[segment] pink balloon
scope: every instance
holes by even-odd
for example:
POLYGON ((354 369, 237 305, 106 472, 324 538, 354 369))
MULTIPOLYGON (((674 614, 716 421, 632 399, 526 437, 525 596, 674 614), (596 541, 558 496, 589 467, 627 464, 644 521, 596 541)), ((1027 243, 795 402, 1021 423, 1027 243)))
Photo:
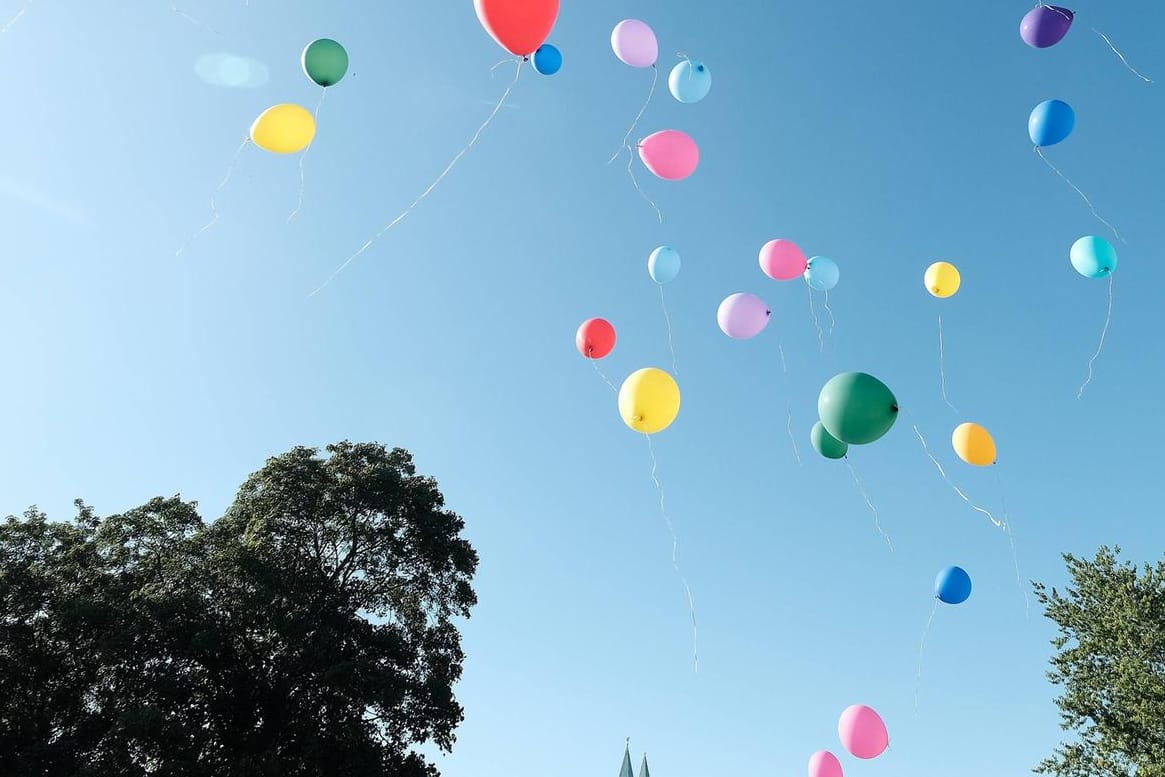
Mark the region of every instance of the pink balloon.
POLYGON ((677 130, 662 130, 646 137, 638 145, 639 154, 645 166, 655 175, 666 180, 681 180, 691 175, 695 170, 699 161, 699 150, 694 140, 684 132, 677 130))
POLYGON ((658 57, 658 43, 652 28, 643 21, 635 19, 626 19, 617 24, 611 33, 611 45, 614 52, 621 61, 633 67, 644 68, 654 66, 658 57))
POLYGON ((810 757, 808 765, 808 777, 843 777, 843 771, 840 762, 836 756, 829 751, 823 750, 815 753, 810 757))
POLYGON ((807 259, 799 247, 791 241, 783 239, 774 239, 763 245, 759 254, 759 261, 762 271, 768 276, 776 280, 790 280, 802 276, 808 266, 807 259))
POLYGON ((726 335, 735 339, 747 339, 756 336, 767 326, 771 314, 765 302, 758 297, 748 293, 735 293, 724 299, 718 308, 717 317, 719 326, 726 335))
POLYGON ((838 726, 839 737, 846 750, 856 757, 864 759, 871 759, 880 755, 888 747, 888 733, 884 723, 876 711, 866 705, 852 705, 843 711, 839 719, 838 726))

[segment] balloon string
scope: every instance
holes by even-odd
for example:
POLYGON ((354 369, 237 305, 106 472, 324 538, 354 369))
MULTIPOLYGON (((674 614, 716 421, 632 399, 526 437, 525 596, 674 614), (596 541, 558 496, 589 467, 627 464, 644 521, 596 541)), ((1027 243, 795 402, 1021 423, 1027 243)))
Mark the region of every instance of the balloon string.
POLYGON ((504 106, 506 101, 520 77, 524 60, 518 59, 514 77, 484 122, 479 126, 467 145, 458 152, 441 173, 407 208, 378 232, 336 269, 326 281, 309 295, 310 298, 326 287, 346 268, 373 245, 383 235, 402 221, 442 182, 464 155, 476 145, 483 132, 492 122, 504 106))
POLYGON ((627 131, 619 148, 606 163, 609 165, 614 161, 625 148, 629 147, 628 141, 646 110, 654 94, 658 79, 658 68, 652 64, 653 77, 651 86, 647 98, 633 122, 627 131))
POLYGON ((691 615, 693 636, 693 649, 694 671, 698 672, 697 629, 697 622, 694 601, 690 587, 680 568, 678 557, 678 540, 665 506, 665 495, 663 487, 657 475, 658 464, 651 435, 646 434, 652 464, 651 477, 659 493, 659 505, 661 514, 673 539, 672 558, 673 566, 685 589, 691 615))
POLYGON ((611 389, 617 393, 618 393, 618 389, 601 369, 598 364, 598 359, 590 359, 591 362, 595 370, 598 374, 611 389))
POLYGON ((1102 38, 1109 47, 1118 57, 1126 68, 1140 79, 1147 83, 1153 83, 1152 79, 1142 74, 1130 65, 1124 55, 1120 52, 1106 35, 1095 28, 1092 28, 1092 31, 1102 38))
POLYGON ((6 33, 10 28, 18 22, 32 5, 35 0, 26 0, 22 6, 13 17, 0 28, 0 34, 6 33))
POLYGON ((995 468, 997 483, 1001 496, 1004 530, 1008 537, 1012 554, 1017 583, 1025 602, 1025 618, 1030 620, 1030 600, 1027 589, 1024 585, 1018 562, 1018 557, 1013 534, 1011 530, 1009 513, 1006 500, 1006 493, 999 468, 995 468))
POLYGON ((507 57, 494 64, 490 69, 491 78, 492 78, 496 70, 500 67, 508 63, 513 62, 513 57, 507 57))
POLYGON ((809 300, 809 307, 813 323, 816 327, 820 351, 824 352, 824 333, 815 308, 813 297, 813 291, 812 287, 807 285, 809 300))
POLYGON ((1094 217, 1107 226, 1114 234, 1121 243, 1127 244, 1127 243, 1116 228, 1099 214, 1087 196, 1074 184, 1052 163, 1044 156, 1039 146, 1034 146, 1034 150, 1047 165, 1063 180, 1074 190, 1078 193, 1090 210, 1094 217))
POLYGON ((1109 327, 1111 321, 1113 302, 1113 290, 1114 276, 1110 274, 1108 288, 1108 302, 1106 318, 1102 330, 1098 346, 1095 352, 1089 360, 1087 368, 1087 377, 1078 390, 1078 400, 1082 398, 1086 388, 1092 380, 1094 363, 1101 354, 1109 327))
MULTIPOLYGON (((173 12, 180 17, 201 28, 221 38, 222 34, 214 28, 191 15, 178 7, 177 2, 172 2, 171 7, 173 12)), ((25 7, 31 4, 31 0, 25 7)))
POLYGON ((916 424, 913 428, 921 443, 927 455, 938 470, 943 480, 952 487, 958 496, 968 505, 974 510, 984 515, 998 528, 1004 529, 1004 524, 997 519, 991 512, 973 503, 965 493, 951 481, 941 464, 937 460, 930 451, 925 439, 916 424))
POLYGON ((793 420, 791 402, 787 400, 787 421, 786 425, 787 433, 791 441, 794 458, 799 467, 803 466, 796 439, 793 429, 793 420))
POLYGON ((783 344, 778 341, 778 350, 784 375, 786 376, 786 381, 787 383, 788 370, 785 355, 783 348, 783 344))
MULTIPOLYGON (((301 210, 303 203, 305 191, 305 181, 304 160, 307 154, 314 143, 314 136, 313 141, 307 146, 299 156, 298 164, 299 168, 299 187, 298 200, 296 208, 287 218, 287 223, 290 223, 301 210)), ((318 120, 319 113, 327 93, 327 87, 323 87, 319 100, 316 105, 313 114, 313 120, 318 120)))
POLYGON ((676 362, 676 355, 674 346, 672 325, 665 301, 663 285, 659 285, 661 304, 665 320, 667 331, 669 349, 671 354, 673 371, 673 375, 678 375, 678 368, 676 362))
POLYGON ((829 292, 827 289, 824 293, 824 306, 830 318, 830 325, 828 335, 831 337, 836 326, 836 321, 833 310, 830 305, 829 296, 829 292))
POLYGON ((220 219, 216 204, 216 197, 229 182, 239 158, 244 149, 251 141, 248 137, 240 145, 234 154, 229 164, 223 179, 213 191, 210 198, 211 219, 196 233, 183 244, 175 253, 176 258, 181 256, 189 245, 214 225, 220 219))
POLYGON ((659 222, 663 224, 663 218, 662 213, 659 208, 646 194, 640 186, 633 172, 634 152, 630 147, 626 147, 629 154, 627 172, 632 181, 634 187, 644 200, 656 211, 659 222))
POLYGON ((942 398, 949 408, 958 415, 959 411, 948 398, 947 391, 945 371, 945 365, 944 344, 941 313, 938 314, 938 335, 939 357, 940 379, 942 398))
POLYGON ((922 674, 923 654, 926 641, 936 613, 940 601, 936 595, 933 607, 924 630, 920 643, 914 700, 914 706, 916 714, 918 710, 918 700, 922 674))
POLYGON ((882 527, 880 523, 880 514, 878 510, 872 502, 858 475, 856 470, 846 455, 843 459, 857 487, 867 506, 872 513, 874 518, 875 527, 882 537, 887 543, 891 552, 894 552, 894 547, 891 540, 882 527))

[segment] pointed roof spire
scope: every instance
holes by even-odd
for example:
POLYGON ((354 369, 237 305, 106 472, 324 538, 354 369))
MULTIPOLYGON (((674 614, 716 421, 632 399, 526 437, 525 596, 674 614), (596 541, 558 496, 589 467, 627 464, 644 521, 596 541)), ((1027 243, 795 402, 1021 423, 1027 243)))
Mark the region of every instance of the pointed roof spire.
POLYGON ((629 738, 628 736, 623 760, 619 775, 619 777, 634 777, 632 765, 629 750, 629 738))
POLYGON ((639 777, 650 777, 646 753, 644 753, 639 773, 639 777))

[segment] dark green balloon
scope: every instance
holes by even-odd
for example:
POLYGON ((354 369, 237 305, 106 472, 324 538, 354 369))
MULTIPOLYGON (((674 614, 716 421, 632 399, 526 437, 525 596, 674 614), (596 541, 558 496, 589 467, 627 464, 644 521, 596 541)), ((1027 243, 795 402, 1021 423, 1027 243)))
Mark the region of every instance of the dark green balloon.
POLYGON ((304 49, 301 59, 303 69, 306 75, 320 86, 327 87, 337 84, 345 75, 349 65, 348 53, 337 41, 325 38, 314 41, 304 49))
POLYGON ((869 374, 858 372, 848 372, 836 375, 826 383, 819 394, 818 405, 819 416, 826 431, 838 440, 850 444, 867 444, 875 441, 888 432, 897 418, 898 406, 894 395, 884 383, 869 374))
POLYGON ((827 430, 819 420, 812 428, 810 437, 813 448, 822 456, 829 459, 840 459, 846 456, 848 449, 848 444, 836 439, 827 430))

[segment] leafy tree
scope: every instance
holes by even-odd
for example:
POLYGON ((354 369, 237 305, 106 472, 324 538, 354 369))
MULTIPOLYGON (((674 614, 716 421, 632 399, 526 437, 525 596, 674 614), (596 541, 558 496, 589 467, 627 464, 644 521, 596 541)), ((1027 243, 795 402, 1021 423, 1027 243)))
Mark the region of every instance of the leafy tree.
POLYGON ((76 520, 56 524, 34 509, 0 525, 0 774, 249 777, 260 775, 433 777, 437 771, 411 749, 430 740, 448 752, 464 712, 452 694, 464 660, 454 618, 467 617, 476 600, 471 584, 478 555, 460 535, 464 521, 446 508, 434 479, 417 475, 408 451, 346 442, 328 446, 326 460, 303 446, 270 460, 246 481, 223 518, 205 525, 192 502, 159 498, 126 513, 101 519, 79 500, 76 520))
POLYGON ((1050 681, 1064 689, 1057 701, 1064 730, 1077 730, 1078 740, 1058 747, 1052 757, 1043 761, 1035 772, 1067 777, 1165 777, 1165 560, 1145 567, 1142 575, 1132 563, 1117 564, 1119 549, 1101 548, 1093 561, 1064 554, 1072 582, 1062 595, 1054 587, 1049 595, 1044 584, 1035 584, 1037 598, 1045 607, 1045 615, 1058 625, 1059 633, 1052 642, 1057 652, 1051 659, 1050 681))

